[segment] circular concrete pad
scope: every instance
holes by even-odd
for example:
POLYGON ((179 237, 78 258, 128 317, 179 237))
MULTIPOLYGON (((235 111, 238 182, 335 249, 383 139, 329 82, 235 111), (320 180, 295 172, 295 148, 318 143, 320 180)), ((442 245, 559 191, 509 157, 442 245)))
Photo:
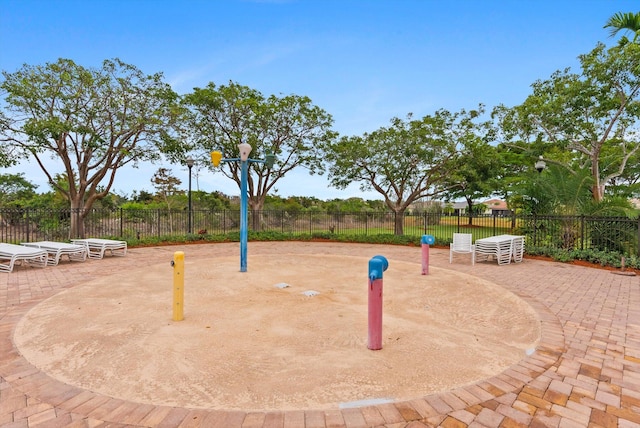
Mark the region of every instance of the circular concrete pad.
POLYGON ((172 321, 173 269, 165 262, 154 267, 113 275, 68 289, 38 304, 18 323, 13 340, 28 361, 58 380, 110 396, 138 402, 209 409, 280 410, 347 407, 414 398, 464 385, 498 374, 521 359, 535 347, 540 335, 540 322, 531 306, 495 284, 450 270, 430 268, 430 275, 421 275, 421 265, 392 259, 384 277, 383 350, 367 350, 367 258, 346 256, 279 254, 251 256, 249 272, 239 273, 237 256, 185 260, 185 320, 172 321))

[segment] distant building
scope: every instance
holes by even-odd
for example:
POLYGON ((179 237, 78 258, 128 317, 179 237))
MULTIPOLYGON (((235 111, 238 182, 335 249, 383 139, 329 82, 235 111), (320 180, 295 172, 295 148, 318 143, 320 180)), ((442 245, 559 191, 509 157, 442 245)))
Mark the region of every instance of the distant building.
POLYGON ((437 200, 422 200, 411 203, 406 211, 410 214, 416 213, 414 212, 434 211, 434 208, 438 208, 441 209, 445 207, 444 202, 437 200))
MULTIPOLYGON (((446 210, 446 215, 463 216, 467 215, 469 206, 466 201, 461 201, 445 203, 445 202, 434 200, 427 201, 418 201, 410 205, 408 212, 411 214, 417 211, 429 211, 429 208, 435 205, 439 205, 446 210)), ((512 211, 508 209, 506 202, 499 199, 491 199, 478 203, 474 203, 474 205, 485 205, 486 208, 482 215, 504 216, 511 216, 512 211)))
POLYGON ((453 214, 457 216, 458 215, 466 215, 468 209, 468 205, 467 202, 463 201, 464 202, 454 202, 450 204, 450 205, 453 210, 453 214))
POLYGON ((486 201, 482 202, 487 208, 484 214, 489 214, 495 216, 509 216, 513 213, 509 210, 506 202, 502 200, 496 199, 491 199, 486 201))

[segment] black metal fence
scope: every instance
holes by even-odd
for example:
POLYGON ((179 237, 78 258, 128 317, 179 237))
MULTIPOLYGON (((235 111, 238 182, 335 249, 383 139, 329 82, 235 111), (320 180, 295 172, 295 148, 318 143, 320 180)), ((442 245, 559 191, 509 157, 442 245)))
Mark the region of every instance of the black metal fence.
MULTIPOLYGON (((65 241, 76 236, 70 236, 72 215, 84 223, 85 237, 109 237, 123 239, 144 239, 153 237, 182 236, 190 234, 211 235, 223 235, 239 232, 240 214, 238 210, 193 210, 189 222, 189 212, 185 210, 133 210, 127 209, 105 210, 99 209, 87 211, 78 210, 0 209, 0 242, 18 243, 45 240, 65 241)), ((449 244, 455 232, 473 233, 473 240, 506 233, 526 236, 527 247, 542 247, 568 250, 585 249, 616 251, 626 255, 640 255, 640 221, 621 217, 553 216, 473 216, 447 215, 439 213, 409 213, 404 216, 404 234, 418 237, 425 234, 434 235, 437 244, 449 244)), ((394 212, 359 212, 285 211, 278 210, 249 213, 249 229, 295 235, 310 234, 374 235, 394 233, 395 216, 394 212)))

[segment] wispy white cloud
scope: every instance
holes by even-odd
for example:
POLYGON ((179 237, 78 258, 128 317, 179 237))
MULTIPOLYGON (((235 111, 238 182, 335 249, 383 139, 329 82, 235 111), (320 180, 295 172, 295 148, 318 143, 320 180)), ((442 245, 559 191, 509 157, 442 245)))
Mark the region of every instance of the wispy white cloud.
POLYGON ((201 85, 203 80, 206 80, 206 78, 216 67, 215 63, 208 64, 198 67, 181 69, 166 77, 168 82, 174 90, 180 93, 184 93, 190 91, 195 87, 201 85))

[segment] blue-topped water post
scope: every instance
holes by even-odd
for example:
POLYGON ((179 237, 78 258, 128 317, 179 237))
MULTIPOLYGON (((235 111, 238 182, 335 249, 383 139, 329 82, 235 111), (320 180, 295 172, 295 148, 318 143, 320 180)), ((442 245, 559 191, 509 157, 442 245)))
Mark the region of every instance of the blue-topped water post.
POLYGON ((435 237, 432 235, 423 235, 421 239, 422 261, 422 275, 429 275, 429 253, 430 245, 433 245, 435 242, 435 237))
POLYGON ((373 350, 377 350, 382 349, 382 320, 383 272, 386 271, 389 265, 388 260, 383 256, 377 255, 369 260, 368 278, 369 282, 368 303, 368 349, 373 350))
POLYGON ((247 272, 248 232, 248 171, 249 163, 264 163, 268 168, 272 168, 276 157, 272 153, 267 153, 265 160, 250 159, 249 155, 252 149, 251 145, 247 143, 242 143, 238 145, 240 153, 240 158, 222 158, 222 153, 218 151, 211 152, 211 161, 216 168, 222 162, 240 162, 241 175, 240 180, 241 203, 240 204, 240 272, 247 272))

